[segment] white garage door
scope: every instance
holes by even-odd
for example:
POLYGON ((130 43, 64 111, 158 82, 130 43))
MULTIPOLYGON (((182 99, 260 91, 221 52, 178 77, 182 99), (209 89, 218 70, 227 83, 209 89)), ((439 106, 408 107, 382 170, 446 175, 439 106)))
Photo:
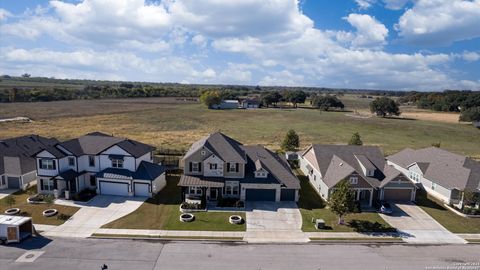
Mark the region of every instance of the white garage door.
POLYGON ((149 184, 139 183, 134 183, 135 196, 144 196, 148 197, 150 196, 149 191, 149 184))
POLYGON ((116 183, 100 181, 100 191, 102 195, 111 195, 124 196, 128 196, 128 184, 122 183, 116 183))

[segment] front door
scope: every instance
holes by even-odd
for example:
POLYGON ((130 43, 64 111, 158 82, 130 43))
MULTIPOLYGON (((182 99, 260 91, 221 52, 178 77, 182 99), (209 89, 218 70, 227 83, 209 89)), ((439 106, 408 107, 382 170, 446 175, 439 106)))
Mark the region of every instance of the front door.
POLYGON ((217 200, 218 192, 219 191, 215 188, 210 188, 210 199, 213 200, 217 200))

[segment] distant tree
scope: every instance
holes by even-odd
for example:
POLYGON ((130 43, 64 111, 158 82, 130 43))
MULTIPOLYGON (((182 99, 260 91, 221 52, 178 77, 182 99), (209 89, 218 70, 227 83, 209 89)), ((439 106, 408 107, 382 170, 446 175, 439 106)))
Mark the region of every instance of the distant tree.
POLYGON ((216 105, 220 104, 222 100, 219 92, 217 91, 204 91, 201 95, 199 100, 209 108, 211 108, 215 105, 216 105))
POLYGON ((329 206, 331 211, 337 215, 339 219, 337 224, 344 224, 344 217, 349 213, 353 212, 355 207, 355 194, 348 180, 343 180, 337 184, 335 188, 328 201, 329 206))
POLYGON ((21 75, 23 78, 29 78, 32 76, 30 75, 31 74, 25 73, 21 75))
POLYGON ((286 101, 291 102, 295 108, 297 108, 297 104, 302 103, 304 103, 307 97, 307 95, 304 91, 298 90, 294 91, 290 91, 286 93, 285 97, 286 101))
POLYGON ((361 137, 358 132, 355 132, 352 136, 349 142, 347 143, 350 145, 363 145, 363 143, 361 139, 361 137))
POLYGON ((281 145, 282 150, 287 151, 295 151, 300 145, 300 141, 299 137, 296 132, 292 129, 290 129, 287 133, 281 145))
POLYGON ((437 143, 432 143, 431 146, 433 147, 440 148, 441 146, 441 142, 435 142, 437 143))
POLYGON ((322 110, 327 111, 331 108, 337 108, 342 109, 346 106, 335 96, 327 95, 325 96, 316 96, 313 100, 312 104, 313 106, 322 110))
POLYGON ((282 96, 277 92, 270 92, 266 94, 262 97, 262 103, 267 107, 269 107, 271 105, 277 106, 275 105, 281 100, 282 96))
POLYGON ((13 88, 10 90, 10 94, 9 101, 12 102, 16 102, 17 100, 18 89, 17 88, 13 88))
POLYGON ((395 115, 397 116, 401 114, 401 113, 397 104, 394 100, 387 97, 381 97, 376 99, 370 103, 370 111, 378 116, 384 117, 388 115, 395 115))
POLYGON ((480 107, 474 107, 463 110, 462 111, 460 117, 460 121, 465 121, 469 122, 480 121, 480 107))

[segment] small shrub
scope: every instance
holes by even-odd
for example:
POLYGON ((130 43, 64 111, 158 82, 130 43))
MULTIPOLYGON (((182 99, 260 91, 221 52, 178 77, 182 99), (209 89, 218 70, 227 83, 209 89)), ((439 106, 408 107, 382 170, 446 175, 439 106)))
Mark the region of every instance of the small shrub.
POLYGON ((54 200, 54 199, 53 195, 48 195, 44 197, 44 200, 47 205, 49 205, 53 204, 54 200))
POLYGON ((69 219, 70 219, 71 216, 66 214, 60 213, 62 214, 58 214, 56 218, 59 220, 65 221, 69 219))

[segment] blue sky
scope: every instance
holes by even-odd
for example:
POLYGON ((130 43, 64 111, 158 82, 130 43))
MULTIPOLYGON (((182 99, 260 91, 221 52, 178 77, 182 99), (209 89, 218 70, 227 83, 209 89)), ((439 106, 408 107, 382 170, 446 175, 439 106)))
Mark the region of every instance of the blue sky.
POLYGON ((156 1, 134 0, 94 0, 22 1, 6 0, 0 2, 0 74, 18 75, 28 72, 34 76, 163 82, 309 86, 348 88, 404 90, 480 89, 480 0, 257 0, 168 0, 156 1))

